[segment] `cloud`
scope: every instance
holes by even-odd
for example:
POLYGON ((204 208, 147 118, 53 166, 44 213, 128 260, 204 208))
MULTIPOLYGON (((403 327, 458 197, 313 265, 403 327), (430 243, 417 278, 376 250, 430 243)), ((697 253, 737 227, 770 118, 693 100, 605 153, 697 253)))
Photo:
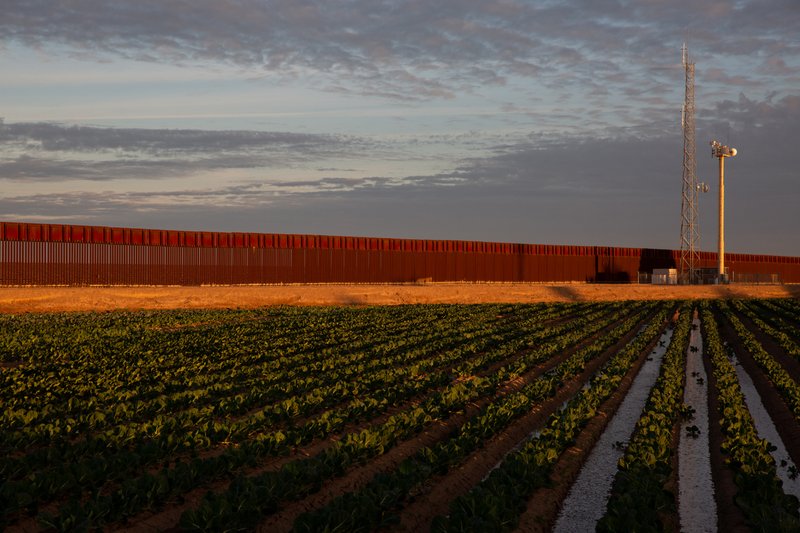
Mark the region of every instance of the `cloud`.
MULTIPOLYGON (((141 226, 144 219, 149 227, 432 238, 480 239, 518 242, 668 247, 677 247, 680 200, 680 144, 674 139, 609 138, 604 140, 576 139, 572 142, 541 146, 528 142, 507 146, 493 156, 465 161, 451 171, 436 174, 350 179, 332 176, 311 180, 264 183, 242 183, 143 191, 83 190, 64 193, 31 194, 12 198, 0 198, 0 212, 16 214, 22 220, 41 215, 63 217, 72 215, 70 222, 141 226)), ((796 186, 779 192, 769 166, 762 169, 761 191, 750 190, 742 159, 729 164, 728 204, 730 211, 728 242, 732 251, 797 255, 795 208, 800 199, 796 186)), ((714 197, 701 199, 702 249, 714 249, 714 197)), ((699 160, 702 178, 713 177, 713 161, 699 160)), ((752 157, 749 147, 742 157, 752 157)))
MULTIPOLYGON (((144 219, 152 227, 346 234, 431 238, 459 238, 526 242, 667 247, 678 247, 682 145, 677 122, 670 131, 650 125, 631 128, 613 128, 576 135, 529 133, 412 136, 393 145, 388 140, 307 134, 296 137, 274 132, 207 132, 192 130, 117 130, 106 128, 76 130, 72 141, 68 125, 3 124, 0 133, 9 153, 24 152, 0 161, 0 176, 33 185, 0 196, 0 212, 24 220, 39 217, 72 217, 73 222, 141 226, 144 219), (369 172, 374 161, 400 160, 422 151, 429 145, 464 143, 468 157, 453 160, 440 172, 369 172), (266 165, 289 165, 278 168, 269 180, 261 175, 266 165), (135 186, 109 181, 126 177, 137 180, 135 186), (57 191, 57 180, 73 180, 57 191)), ((743 95, 702 109, 698 115, 698 176, 712 185, 712 192, 701 199, 701 227, 704 233, 703 249, 714 248, 714 204, 716 165, 707 152, 707 141, 713 137, 737 147, 741 153, 726 165, 729 244, 732 251, 800 255, 796 237, 800 197, 793 158, 796 139, 800 138, 800 95, 771 95, 761 100, 743 95)), ((431 157, 447 160, 435 150, 431 157)))
POLYGON ((31 182, 44 181, 57 181, 77 179, 91 181, 105 181, 122 175, 129 176, 137 176, 145 179, 152 174, 152 169, 157 167, 159 176, 164 176, 168 171, 163 164, 157 164, 152 161, 139 161, 123 160, 108 162, 48 159, 22 155, 14 159, 6 160, 0 159, 0 179, 31 182))
MULTIPOLYGON (((580 134, 483 134, 479 131, 402 138, 392 141, 350 136, 271 132, 135 129, 66 126, 57 124, 35 123, 0 125, 0 179, 34 182, 68 180, 109 181, 119 179, 163 179, 204 174, 224 176, 227 170, 243 170, 235 175, 238 182, 253 181, 268 185, 251 190, 254 194, 278 195, 319 193, 323 195, 370 188, 416 187, 421 188, 495 186, 502 184, 528 193, 570 197, 583 196, 629 195, 634 189, 662 193, 660 167, 673 171, 681 140, 677 124, 671 129, 651 126, 612 128, 580 134), (431 160, 450 168, 430 174, 372 173, 367 169, 377 161, 397 161, 399 170, 410 157, 418 161, 431 160), (458 159, 440 152, 438 147, 463 145, 471 156, 458 159), (295 169, 290 179, 281 177, 282 171, 295 169), (262 170, 278 169, 265 179, 262 170), (366 163, 362 169, 351 164, 366 163)), ((713 108, 701 109, 698 118, 698 160, 704 163, 704 145, 711 137, 738 146, 742 156, 735 161, 736 166, 759 165, 763 169, 770 168, 774 178, 787 185, 794 166, 790 156, 800 132, 800 94, 756 100, 741 94, 738 99, 718 102, 713 108)))
POLYGON ((209 151, 226 152, 256 149, 260 150, 290 147, 294 150, 301 150, 305 153, 322 153, 340 147, 357 147, 365 144, 363 140, 342 135, 304 134, 283 132, 227 131, 171 129, 114 128, 86 126, 74 126, 50 123, 13 123, 0 126, 0 143, 21 143, 32 144, 44 151, 76 151, 95 152, 114 151, 147 153, 152 155, 167 154, 190 154, 205 153, 209 151))
POLYGON ((744 75, 728 75, 723 69, 712 67, 703 70, 701 74, 701 82, 704 83, 709 81, 727 85, 732 85, 742 87, 754 87, 759 85, 760 83, 757 79, 744 75))
MULTIPOLYGON (((301 0, 240 0, 222 3, 215 0, 196 0, 191 3, 157 1, 87 0, 55 3, 45 0, 5 0, 0 28, 4 40, 51 52, 66 45, 71 54, 98 59, 118 57, 177 65, 219 63, 291 78, 319 78, 319 87, 400 100, 452 98, 456 94, 507 83, 510 76, 520 76, 553 88, 566 83, 576 89, 588 83, 611 85, 635 83, 652 74, 642 73, 653 63, 664 65, 676 62, 679 44, 688 30, 693 49, 699 57, 711 58, 768 55, 774 76, 797 76, 798 64, 785 61, 800 54, 795 28, 800 27, 800 9, 794 0, 748 0, 697 4, 686 0, 671 2, 526 2, 519 0, 495 0, 385 1, 363 0, 316 2, 301 0)), ((752 82, 730 64, 718 78, 736 83, 752 82)))
POLYGON ((0 179, 14 180, 53 181, 76 179, 99 181, 122 179, 149 179, 186 175, 214 169, 288 167, 295 165, 307 166, 333 158, 359 159, 381 154, 379 144, 368 139, 342 135, 306 134, 279 132, 190 130, 182 129, 144 129, 73 126, 49 123, 0 123, 0 179))

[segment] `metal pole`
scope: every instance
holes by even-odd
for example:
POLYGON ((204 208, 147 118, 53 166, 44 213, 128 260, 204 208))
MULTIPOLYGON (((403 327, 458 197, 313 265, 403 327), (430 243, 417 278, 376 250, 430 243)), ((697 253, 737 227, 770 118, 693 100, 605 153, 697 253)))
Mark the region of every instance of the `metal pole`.
POLYGON ((724 255, 724 158, 729 157, 733 157, 737 155, 737 150, 721 144, 716 141, 711 141, 712 151, 712 157, 717 157, 719 160, 719 228, 718 251, 718 283, 728 283, 725 276, 724 255))
POLYGON ((720 155, 719 160, 719 227, 718 250, 718 270, 719 282, 723 284, 725 275, 724 264, 724 161, 725 157, 720 155))

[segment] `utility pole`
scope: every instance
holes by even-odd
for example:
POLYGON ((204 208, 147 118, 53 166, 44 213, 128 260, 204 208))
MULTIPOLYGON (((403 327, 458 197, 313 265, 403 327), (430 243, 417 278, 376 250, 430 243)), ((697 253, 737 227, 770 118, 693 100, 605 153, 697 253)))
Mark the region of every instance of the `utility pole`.
POLYGON ((718 246, 718 283, 727 283, 727 279, 725 274, 724 255, 724 159, 727 157, 733 157, 737 155, 737 150, 724 145, 715 140, 710 142, 712 149, 712 157, 717 157, 719 160, 719 223, 718 246))

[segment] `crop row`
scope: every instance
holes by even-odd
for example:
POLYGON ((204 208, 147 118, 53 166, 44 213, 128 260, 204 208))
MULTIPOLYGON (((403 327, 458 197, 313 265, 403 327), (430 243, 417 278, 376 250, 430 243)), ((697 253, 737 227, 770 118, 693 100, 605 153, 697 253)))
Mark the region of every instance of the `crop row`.
MULTIPOLYGON (((82 408, 81 400, 89 401, 88 409, 108 404, 117 407, 135 407, 149 400, 168 401, 171 394, 189 395, 194 406, 199 399, 194 393, 203 393, 215 384, 231 383, 244 387, 258 385, 278 371, 292 379, 319 372, 343 362, 338 358, 355 357, 387 351, 402 352, 405 341, 397 337, 436 337, 475 320, 485 324, 502 309, 439 309, 435 307, 415 314, 407 310, 398 311, 395 316, 377 313, 371 324, 367 324, 370 313, 349 313, 344 320, 337 311, 330 316, 310 313, 304 324, 308 330, 294 346, 287 344, 295 333, 294 314, 270 316, 261 321, 249 321, 231 325, 203 324, 190 328, 150 331, 138 342, 114 352, 114 344, 88 320, 86 329, 98 336, 77 343, 63 356, 45 364, 25 365, 19 370, 20 382, 7 381, 1 393, 8 406, 13 407, 18 403, 39 410, 58 409, 57 414, 63 416, 82 408)), ((548 310, 540 309, 538 313, 548 315, 548 310)))
POLYGON ((800 301, 796 299, 785 298, 787 299, 775 300, 776 305, 782 307, 790 312, 794 314, 795 320, 800 314, 800 301))
MULTIPOLYGON (((20 427, 19 431, 9 432, 4 436, 16 446, 23 447, 39 442, 50 442, 57 437, 66 437, 110 427, 114 427, 113 435, 148 435, 160 432, 164 422, 164 413, 169 413, 170 423, 193 427, 207 418, 237 416, 248 412, 268 402, 273 402, 301 394, 312 396, 324 394, 329 403, 335 399, 331 386, 352 382, 355 377, 409 363, 434 352, 451 348, 458 345, 462 336, 469 336, 473 342, 506 332, 495 329, 477 333, 474 326, 448 330, 442 336, 412 335, 405 341, 400 342, 385 354, 360 351, 354 353, 332 354, 318 364, 307 364, 299 369, 288 364, 281 368, 270 371, 257 364, 242 368, 232 376, 228 383, 213 383, 205 389, 181 392, 179 398, 157 397, 157 401, 141 402, 120 401, 105 408, 95 405, 96 396, 84 401, 82 406, 74 398, 66 402, 73 416, 58 418, 41 424, 37 421, 53 415, 31 409, 7 410, 3 422, 11 428, 20 427)), ((283 411, 292 409, 291 404, 283 407, 283 411)))
MULTIPOLYGON (((716 385, 719 404, 719 417, 723 435, 722 451, 728 456, 727 463, 734 473, 734 479, 738 489, 736 503, 742 510, 750 526, 756 531, 800 531, 800 521, 798 517, 798 501, 796 497, 786 495, 776 474, 775 462, 769 451, 773 449, 768 441, 759 438, 739 385, 735 370, 729 358, 729 354, 721 341, 715 316, 706 304, 702 311, 705 352, 709 356, 716 385)), ((734 318, 729 314, 728 319, 734 318)))
MULTIPOLYGON (((93 435, 81 441, 64 443, 36 450, 20 458, 6 458, 6 471, 19 481, 5 483, 0 490, 6 512, 26 506, 31 502, 40 503, 64 494, 68 500, 51 519, 63 529, 88 522, 95 523, 121 519, 192 488, 198 483, 233 474, 239 469, 253 466, 263 457, 284 453, 315 438, 328 436, 359 420, 374 417, 393 405, 450 383, 439 395, 453 394, 453 407, 463 400, 462 393, 475 397, 469 390, 471 381, 458 380, 527 348, 531 362, 545 357, 546 350, 529 349, 553 336, 559 339, 552 345, 562 348, 572 342, 579 342, 583 334, 599 330, 586 327, 586 320, 596 320, 599 328, 622 313, 628 313, 638 307, 627 304, 623 306, 569 306, 566 313, 554 306, 547 308, 513 307, 482 309, 483 325, 504 323, 508 320, 491 320, 499 314, 517 311, 518 316, 502 327, 502 334, 467 334, 457 347, 434 353, 427 359, 393 367, 397 373, 391 381, 370 390, 359 388, 352 389, 357 396, 343 406, 302 421, 303 416, 312 411, 303 407, 304 395, 298 397, 286 420, 301 420, 276 430, 274 420, 251 413, 254 423, 238 432, 239 445, 223 448, 221 454, 174 460, 175 452, 197 449, 199 439, 211 439, 215 442, 232 439, 230 426, 242 422, 218 420, 192 428, 166 425, 162 434, 138 437, 130 442, 122 439, 116 444, 93 435), (142 472, 142 468, 161 460, 170 461, 170 468, 142 472), (567 322, 544 327, 540 322, 566 316, 567 322), (597 311, 577 319, 568 319, 580 310, 597 311), (582 334, 565 334, 571 329, 582 334)), ((519 364, 523 358, 513 359, 496 374, 506 381, 525 368, 519 364)), ((352 381, 369 380, 373 371, 353 374, 352 381)), ((322 395, 309 397, 309 404, 316 402, 322 395)))
MULTIPOLYGON (((56 417, 68 417, 73 413, 101 409, 106 404, 130 417, 146 408, 150 399, 159 411, 178 407, 170 403, 172 393, 184 397, 193 405, 218 384, 233 384, 241 389, 268 384, 275 373, 294 379, 345 363, 350 357, 373 353, 383 347, 400 353, 407 342, 396 338, 396 328, 376 319, 372 333, 363 332, 363 317, 355 315, 358 320, 350 324, 335 319, 330 327, 315 322, 313 315, 305 325, 311 329, 308 337, 296 347, 284 347, 282 334, 291 336, 292 331, 282 332, 280 321, 250 322, 231 327, 207 326, 185 330, 150 333, 150 341, 143 341, 130 356, 119 362, 110 354, 106 339, 101 334, 92 341, 86 340, 71 349, 81 352, 62 364, 33 365, 20 370, 18 384, 6 378, 4 399, 12 410, 17 403, 35 412, 37 418, 24 419, 24 424, 29 425, 52 414, 56 417), (328 330, 339 326, 338 344, 331 346, 330 331, 314 340, 318 330, 328 330), (148 375, 152 381, 150 389, 143 390, 134 376, 141 373, 148 375), (127 379, 121 387, 117 376, 123 373, 127 379), (353 337, 353 330, 364 333, 364 337, 353 337), (46 389, 51 395, 42 394, 46 389)), ((416 341, 416 329, 423 338, 438 334, 419 320, 445 322, 440 333, 448 333, 452 326, 470 322, 474 313, 452 313, 443 318, 434 309, 415 317, 397 316, 401 330, 416 341)), ((237 392, 228 388, 219 392, 230 397, 237 392)))
MULTIPOLYGON (((411 308, 376 310, 367 314, 347 308, 329 309, 300 309, 284 308, 241 311, 225 310, 88 313, 33 314, 0 316, 0 360, 17 360, 42 366, 67 364, 71 361, 86 362, 123 361, 130 356, 138 357, 147 350, 154 349, 159 351, 207 349, 209 342, 191 334, 195 332, 234 333, 247 332, 251 326, 257 335, 247 336, 230 335, 217 349, 223 350, 229 347, 228 341, 240 339, 241 344, 257 349, 267 343, 276 348, 299 349, 330 337, 330 346, 335 345, 334 331, 347 326, 347 332, 355 336, 371 331, 376 321, 389 327, 425 317, 411 308), (314 329, 308 330, 309 323, 314 324, 314 329)), ((425 311, 442 316, 449 314, 445 306, 429 306, 425 311)), ((162 362, 164 368, 173 368, 170 360, 162 362)))
POLYGON ((668 314, 667 307, 662 304, 662 309, 646 328, 621 350, 616 353, 602 369, 591 378, 589 385, 568 402, 566 406, 551 416, 542 431, 522 445, 519 450, 508 455, 500 465, 484 480, 465 495, 455 499, 451 504, 449 516, 434 520, 432 531, 508 531, 515 527, 533 491, 547 484, 553 467, 565 449, 572 444, 586 423, 595 416, 598 407, 616 391, 620 382, 647 347, 653 343, 663 328, 668 314))
POLYGON ((672 472, 671 460, 673 455, 672 436, 675 425, 687 412, 683 402, 686 353, 691 329, 692 311, 690 305, 684 304, 662 363, 660 374, 649 396, 632 438, 619 462, 605 516, 598 523, 597 530, 605 532, 636 531, 662 531, 666 529, 659 513, 674 511, 674 495, 665 490, 665 485, 672 472))
POLYGON ((716 305, 726 319, 731 325, 747 351, 770 379, 794 415, 796 420, 800 420, 800 387, 788 373, 783 366, 774 359, 763 347, 753 334, 738 318, 724 301, 718 301, 716 305))
MULTIPOLYGON (((169 413, 171 420, 178 421, 183 415, 195 422, 197 417, 215 418, 223 416, 229 418, 249 411, 267 402, 273 402, 302 393, 308 395, 311 390, 327 384, 356 380, 363 373, 408 363, 432 353, 464 344, 464 337, 473 342, 494 336, 500 340, 510 332, 517 335, 512 324, 503 328, 493 326, 483 331, 476 331, 476 326, 460 327, 467 322, 456 315, 455 322, 436 337, 426 336, 415 340, 417 344, 412 346, 402 342, 396 349, 383 353, 379 350, 358 352, 354 357, 346 343, 342 346, 345 356, 339 357, 324 353, 320 360, 331 366, 323 368, 306 364, 302 372, 298 372, 288 361, 282 358, 283 368, 265 368, 259 363, 240 367, 240 371, 230 376, 230 381, 245 384, 248 392, 236 394, 234 390, 206 407, 192 395, 192 406, 183 414, 161 396, 153 412, 146 403, 120 400, 104 410, 95 405, 100 393, 90 398, 79 412, 73 412, 71 416, 62 415, 56 422, 45 427, 36 423, 36 412, 30 408, 8 408, 3 416, 2 427, 14 429, 24 422, 23 431, 5 431, 2 436, 7 441, 17 442, 20 447, 45 438, 51 443, 64 424, 71 426, 73 432, 80 431, 86 437, 86 430, 116 425, 113 431, 108 432, 106 440, 115 439, 117 435, 147 433, 150 426, 157 432, 160 425, 151 423, 153 418, 163 418, 163 413, 169 413), (253 382, 248 378, 255 372, 259 381, 253 382), (95 422, 98 418, 103 420, 102 425, 95 422), (144 416, 143 423, 135 423, 144 416), (135 413, 128 417, 123 413, 135 413), (149 412, 151 419, 144 417, 149 412), (120 426, 129 422, 124 429, 120 426)), ((172 357, 183 359, 185 367, 193 368, 198 357, 192 354, 176 354, 172 357)), ((64 403, 78 411, 81 403, 73 398, 64 403)), ((207 388, 222 394, 226 391, 206 382, 207 388)), ((535 313, 533 319, 542 320, 546 313, 535 313)), ((22 376, 18 378, 36 381, 35 377, 22 376)), ((109 393, 108 397, 113 401, 113 395, 109 393)))
MULTIPOLYGON (((144 436, 138 439, 131 451, 111 448, 110 443, 97 437, 78 443, 74 443, 65 449, 43 449, 16 461, 15 469, 11 467, 12 459, 6 459, 7 470, 25 473, 27 478, 17 483, 6 483, 1 492, 21 503, 30 495, 37 501, 45 500, 74 487, 87 489, 110 480, 130 478, 130 473, 161 458, 169 457, 181 443, 193 444, 200 438, 218 441, 232 437, 231 424, 215 421, 195 428, 170 427, 158 440, 144 436), (36 474, 36 459, 41 466, 52 464, 55 466, 36 474)), ((426 366, 420 364, 397 368, 408 376, 417 375, 415 379, 399 379, 375 390, 375 396, 363 395, 340 409, 326 412, 289 431, 270 430, 270 422, 256 413, 250 417, 252 423, 241 431, 243 437, 255 443, 262 455, 285 450, 291 446, 306 442, 317 436, 324 436, 350 422, 382 410, 397 401, 431 387, 438 386, 450 381, 450 375, 447 368, 439 372, 425 373, 437 367, 463 361, 457 371, 471 371, 470 357, 498 341, 494 337, 483 343, 472 343, 464 347, 435 354, 426 366), (252 434, 260 427, 267 429, 266 434, 252 434)), ((237 455, 239 463, 247 459, 249 449, 227 448, 215 464, 223 464, 226 455, 237 455)), ((531 337, 536 339, 547 334, 547 327, 533 330, 531 337)), ((189 463, 202 463, 200 458, 189 463)), ((495 358, 503 353, 494 351, 495 358)), ((175 470, 179 472, 183 469, 178 465, 175 470)))
MULTIPOLYGON (((408 518, 433 485, 438 496, 452 479, 444 476, 468 464, 486 445, 496 454, 509 436, 530 424, 528 414, 545 404, 547 423, 513 449, 485 479, 451 501, 448 514, 433 519, 432 531, 506 531, 515 528, 536 490, 550 484, 558 460, 656 340, 676 305, 668 301, 560 305, 408 306, 393 308, 78 314, 45 315, 0 316, 0 361, 13 361, 0 370, 0 525, 30 528, 33 522, 60 531, 126 527, 164 509, 169 527, 200 531, 249 530, 291 515, 295 531, 366 531, 389 528, 408 518), (354 476, 364 480, 360 467, 388 454, 379 464, 395 464, 352 487, 354 476), (425 446, 406 441, 420 435, 432 443, 425 446), (352 490, 332 498, 325 495, 342 487, 352 490), (187 510, 168 509, 185 498, 187 510), (569 398, 558 410, 550 406, 569 398)), ((732 352, 721 339, 717 320, 750 355, 800 421, 800 387, 759 341, 761 331, 796 358, 798 305, 791 301, 701 302, 705 350, 712 373, 723 436, 722 450, 737 486, 736 500, 753 530, 800 531, 799 501, 783 492, 767 440, 759 439, 731 363, 732 352)), ((682 304, 658 377, 619 464, 605 516, 598 524, 599 531, 663 530, 664 511, 674 512, 674 497, 665 488, 674 461, 673 436, 677 423, 690 412, 682 402, 686 352, 691 323, 691 304, 682 304)))
POLYGON ((800 345, 785 332, 784 329, 797 334, 797 330, 789 325, 781 319, 764 316, 753 310, 753 308, 742 301, 733 300, 732 304, 735 309, 750 318, 756 326, 773 338, 785 351, 789 355, 800 360, 800 345))
MULTIPOLYGON (((303 468, 298 475, 294 463, 287 465, 279 472, 270 472, 252 478, 237 478, 226 492, 219 494, 208 494, 198 509, 185 513, 180 523, 186 528, 210 531, 227 524, 245 528, 254 526, 261 516, 268 515, 278 509, 281 501, 297 499, 317 490, 321 482, 333 476, 341 475, 346 467, 338 460, 330 460, 330 454, 343 458, 347 465, 382 454, 398 440, 397 431, 391 422, 365 430, 369 443, 358 443, 355 447, 337 446, 317 457, 302 461, 309 468, 303 468), (330 464, 336 465, 340 470, 332 470, 330 464)), ((513 363, 514 373, 499 372, 485 381, 477 392, 475 399, 494 394, 500 384, 551 357, 568 346, 573 345, 587 336, 574 333, 563 335, 551 344, 543 346, 533 354, 518 358, 513 363)), ((355 505, 360 524, 371 523, 372 514, 359 501, 363 495, 359 494, 343 506, 355 505)), ((489 419, 504 420, 505 412, 497 413, 496 405, 492 404, 484 409, 489 419)), ((609 342, 605 340, 598 340, 589 347, 581 350, 569 359, 574 362, 581 359, 599 343, 609 342)), ((458 447, 451 446, 447 450, 450 460, 456 460, 458 447)), ((408 473, 411 469, 407 461, 399 469, 408 473)), ((628 322, 639 319, 641 312, 636 314, 628 322)), ((601 321, 599 328, 605 327, 608 321, 601 321)), ((597 331, 598 326, 588 328, 590 332, 597 331)), ((509 396, 518 401, 521 394, 509 396)), ((428 424, 420 424, 415 433, 428 424)), ((406 438, 414 433, 407 433, 400 438, 406 438)), ((543 395, 552 392, 542 390, 543 395)), ((431 413, 431 409, 425 408, 425 412, 431 413)), ((337 508, 337 501, 331 504, 337 508)), ((481 438, 489 437, 484 433, 481 438)), ((383 505, 389 504, 385 499, 383 505)), ((426 455, 424 450, 419 454, 426 455)))
POLYGON ((787 332, 796 342, 800 342, 800 315, 800 311, 796 312, 790 311, 771 300, 759 300, 758 305, 772 315, 773 320, 772 324, 777 327, 782 331, 787 332))

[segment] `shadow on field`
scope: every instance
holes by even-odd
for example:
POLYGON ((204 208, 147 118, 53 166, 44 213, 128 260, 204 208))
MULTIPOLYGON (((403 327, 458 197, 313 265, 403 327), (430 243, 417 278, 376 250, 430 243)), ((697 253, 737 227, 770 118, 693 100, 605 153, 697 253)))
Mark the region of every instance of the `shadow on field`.
POLYGON ((578 290, 570 286, 565 285, 561 286, 551 286, 547 289, 556 296, 560 300, 573 302, 586 300, 586 297, 578 290))
POLYGON ((338 294, 332 298, 333 302, 330 303, 334 305, 349 306, 367 306, 371 304, 368 299, 362 296, 358 296, 353 294, 342 293, 344 294, 338 294))
MULTIPOLYGON (((717 298, 732 299, 741 298, 743 299, 752 298, 751 288, 758 285, 742 284, 731 284, 729 285, 717 286, 718 291, 717 298)), ((775 296, 771 295, 769 297, 800 298, 800 284, 790 284, 788 285, 772 285, 768 287, 773 288, 773 293, 777 293, 775 296)))

